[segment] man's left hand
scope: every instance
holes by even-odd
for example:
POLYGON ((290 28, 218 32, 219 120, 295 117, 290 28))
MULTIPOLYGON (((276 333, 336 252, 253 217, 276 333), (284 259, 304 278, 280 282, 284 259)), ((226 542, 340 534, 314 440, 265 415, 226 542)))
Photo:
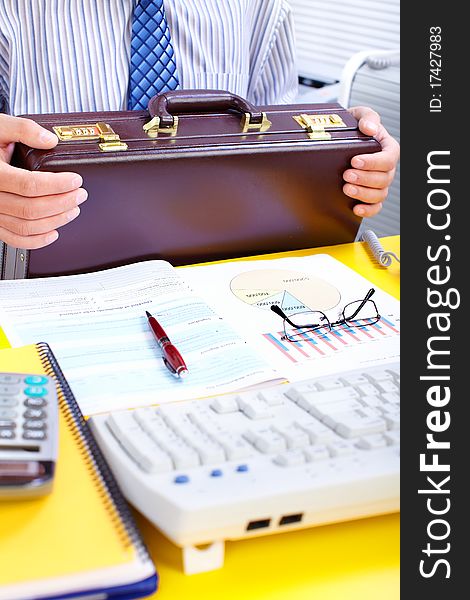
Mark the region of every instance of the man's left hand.
POLYGON ((399 144, 387 131, 381 123, 380 116, 372 109, 360 106, 348 109, 350 113, 358 120, 360 130, 367 135, 374 136, 381 145, 381 151, 373 154, 364 154, 353 157, 351 163, 352 167, 344 172, 343 177, 346 183, 343 188, 344 193, 360 202, 353 209, 355 214, 361 217, 371 217, 375 215, 381 210, 383 202, 387 196, 389 187, 394 177, 400 153, 399 144))

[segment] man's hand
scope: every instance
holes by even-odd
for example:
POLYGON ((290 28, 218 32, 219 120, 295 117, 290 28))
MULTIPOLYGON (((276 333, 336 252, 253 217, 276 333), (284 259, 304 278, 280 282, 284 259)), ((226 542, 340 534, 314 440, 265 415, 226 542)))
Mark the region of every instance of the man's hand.
POLYGON ((355 107, 348 110, 359 122, 359 129, 367 135, 374 136, 381 145, 382 150, 378 153, 354 156, 351 162, 352 168, 345 171, 343 177, 346 183, 343 188, 345 194, 362 202, 354 207, 354 213, 361 217, 371 217, 377 214, 382 208, 382 204, 388 193, 388 189, 394 177, 399 157, 399 144, 386 130, 381 123, 379 114, 367 107, 355 107))
POLYGON ((34 249, 49 245, 58 238, 57 229, 76 218, 80 212, 78 205, 86 200, 87 192, 81 188, 82 180, 80 175, 73 173, 32 172, 14 167, 9 164, 14 147, 14 142, 22 142, 34 148, 43 149, 53 148, 58 142, 57 137, 31 120, 0 114, 0 240, 18 248, 34 249))

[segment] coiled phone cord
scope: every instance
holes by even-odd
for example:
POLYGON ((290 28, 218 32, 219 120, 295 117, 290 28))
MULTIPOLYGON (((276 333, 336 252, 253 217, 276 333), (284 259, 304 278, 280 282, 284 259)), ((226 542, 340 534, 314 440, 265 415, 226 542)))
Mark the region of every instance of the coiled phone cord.
POLYGON ((392 259, 395 258, 399 262, 401 261, 396 254, 389 251, 385 251, 375 233, 371 230, 365 230, 361 235, 361 239, 367 243, 370 248, 372 253, 379 263, 380 264, 385 267, 389 267, 392 263, 392 259))

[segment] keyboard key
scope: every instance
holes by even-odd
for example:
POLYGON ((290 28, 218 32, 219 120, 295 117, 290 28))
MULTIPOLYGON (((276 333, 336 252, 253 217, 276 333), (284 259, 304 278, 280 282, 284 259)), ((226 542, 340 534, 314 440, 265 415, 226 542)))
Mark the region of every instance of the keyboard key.
POLYGON ((226 414, 240 411, 239 410, 238 403, 235 396, 228 396, 226 397, 222 396, 212 399, 210 404, 211 408, 218 414, 226 414))
POLYGON ((111 413, 107 420, 107 424, 119 442, 133 459, 137 462, 142 469, 149 473, 165 472, 173 470, 173 465, 169 456, 150 439, 140 427, 130 411, 111 413))
POLYGON ((399 393, 389 392, 388 392, 381 394, 381 396, 386 402, 393 404, 399 405, 400 403, 400 398, 399 393))
POLYGON ((351 442, 345 440, 341 441, 330 442, 327 446, 331 456, 333 457, 350 455, 358 451, 351 442))
POLYGON ((337 413, 347 412, 356 410, 362 408, 362 405, 356 400, 346 400, 346 401, 330 403, 324 403, 317 405, 312 406, 309 412, 316 417, 330 426, 332 425, 327 421, 328 417, 337 413))
POLYGON ((287 397, 294 401, 301 407, 308 411, 314 406, 325 403, 331 403, 356 399, 360 397, 359 393, 352 387, 344 387, 340 389, 325 391, 312 391, 300 392, 298 387, 291 387, 286 392, 287 397))
POLYGON ((257 394, 258 398, 263 401, 269 406, 283 406, 286 402, 286 398, 282 390, 277 388, 269 388, 262 391, 257 394))
POLYGON ((174 483, 179 484, 184 484, 189 482, 190 480, 189 476, 185 475, 179 475, 174 478, 174 483))
POLYGON ((365 383, 369 383, 369 381, 363 374, 359 373, 349 373, 351 374, 342 375, 338 378, 341 380, 346 384, 353 386, 357 386, 365 383))
POLYGON ((278 465, 283 467, 296 466, 305 463, 306 458, 303 452, 299 450, 289 450, 289 451, 279 454, 273 458, 273 462, 278 465))
POLYGON ((365 377, 372 383, 378 382, 389 381, 393 381, 394 377, 392 373, 386 368, 376 367, 370 369, 364 373, 365 377))
POLYGON ((376 395, 380 393, 380 390, 376 386, 371 383, 367 383, 355 386, 355 388, 361 395, 362 396, 372 396, 376 395))
POLYGON ((359 410, 351 411, 339 413, 335 413, 328 417, 325 423, 335 429, 336 432, 345 438, 350 438, 362 436, 385 431, 387 428, 385 421, 383 419, 366 415, 359 410))
POLYGON ((356 442, 356 447, 366 450, 378 449, 387 446, 387 441, 384 435, 374 434, 375 435, 370 435, 362 437, 356 442))
POLYGON ((383 436, 385 439, 388 445, 400 445, 400 431, 398 430, 392 430, 385 432, 383 436))
POLYGON ((237 396, 237 401, 241 411, 248 417, 253 420, 260 419, 266 419, 272 417, 273 413, 272 409, 265 401, 258 398, 256 394, 249 395, 237 396))
POLYGON ((319 444, 317 445, 311 446, 303 449, 303 451, 308 460, 313 462, 327 459, 331 456, 326 445, 319 444))
POLYGON ((386 393, 386 392, 397 393, 399 392, 399 388, 397 384, 393 381, 382 381, 377 383, 377 387, 378 387, 380 391, 386 393))
POLYGON ((344 387, 344 385, 340 378, 323 378, 317 381, 317 385, 319 390, 327 390, 340 389, 344 387))
POLYGON ((270 428, 264 428, 266 429, 249 430, 244 433, 244 437, 263 453, 272 453, 281 451, 286 449, 286 440, 278 433, 270 428))
POLYGON ((314 444, 325 442, 333 440, 338 439, 338 435, 329 427, 317 420, 304 421, 306 422, 300 421, 296 422, 295 425, 308 434, 311 443, 314 444))
POLYGON ((286 439, 288 449, 300 448, 309 445, 310 441, 309 436, 305 431, 298 427, 294 424, 291 425, 275 427, 274 428, 278 433, 286 439))

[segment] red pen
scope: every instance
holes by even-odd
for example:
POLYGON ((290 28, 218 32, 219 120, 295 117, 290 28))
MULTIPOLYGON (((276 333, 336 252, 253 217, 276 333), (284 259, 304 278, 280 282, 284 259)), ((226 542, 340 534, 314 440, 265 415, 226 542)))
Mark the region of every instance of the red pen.
POLYGON ((146 312, 147 317, 150 326, 163 355, 163 361, 170 372, 177 377, 183 378, 188 374, 188 370, 184 361, 181 355, 175 346, 173 345, 162 327, 154 317, 147 311, 146 312))

